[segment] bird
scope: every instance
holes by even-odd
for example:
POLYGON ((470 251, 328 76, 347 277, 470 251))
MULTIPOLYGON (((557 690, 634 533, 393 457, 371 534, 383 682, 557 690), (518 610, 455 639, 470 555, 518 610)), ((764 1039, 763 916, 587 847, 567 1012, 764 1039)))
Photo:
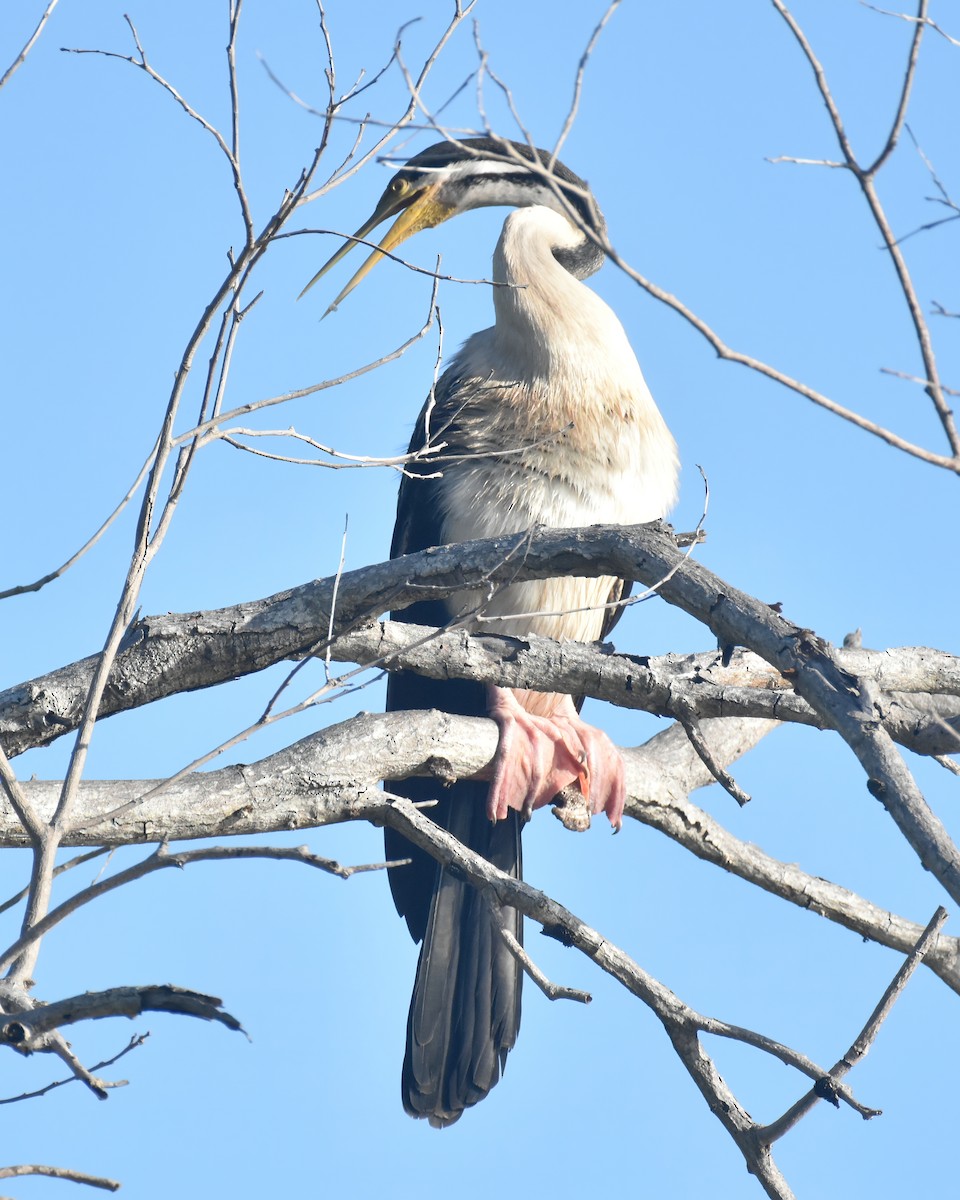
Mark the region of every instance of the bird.
MULTIPOLYGON (((634 524, 663 518, 676 500, 678 448, 647 386, 622 324, 604 301, 583 282, 603 265, 606 223, 587 184, 549 152, 528 144, 490 136, 442 141, 413 156, 393 176, 370 217, 309 282, 304 293, 351 249, 391 216, 395 222, 327 310, 334 311, 380 259, 414 234, 477 207, 510 206, 492 259, 494 325, 469 337, 447 366, 421 411, 409 444, 410 458, 400 483, 391 557, 476 538, 519 533, 540 525, 562 528, 602 523, 634 524), (421 452, 440 445, 443 450, 426 462, 421 452)), ((421 948, 407 1023, 407 1041, 401 1080, 404 1109, 442 1129, 496 1086, 519 1033, 522 969, 502 930, 522 942, 522 917, 512 908, 495 913, 477 890, 389 828, 385 833, 387 860, 410 859, 389 872, 394 904, 421 948)), ((389 791, 432 805, 421 810, 509 876, 522 878, 521 832, 533 811, 572 791, 590 814, 604 813, 618 830, 625 798, 623 761, 607 735, 580 719, 578 698, 391 671, 388 681, 387 710, 437 709, 451 714, 492 716, 500 734, 491 783, 464 780, 445 787, 430 779, 384 781, 389 791)), ((488 595, 465 589, 445 599, 426 598, 391 616, 402 622, 441 627, 453 621, 519 637, 532 633, 559 639, 602 640, 617 621, 630 581, 574 577, 508 583, 488 595)))

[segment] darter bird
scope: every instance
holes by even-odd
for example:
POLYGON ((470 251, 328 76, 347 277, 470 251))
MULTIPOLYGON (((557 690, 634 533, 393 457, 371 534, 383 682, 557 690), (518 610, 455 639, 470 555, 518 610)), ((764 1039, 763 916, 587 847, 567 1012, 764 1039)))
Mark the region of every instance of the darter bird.
MULTIPOLYGON (((583 281, 602 266, 604 220, 585 182, 543 150, 495 137, 440 142, 409 160, 394 176, 356 239, 366 238, 384 219, 397 218, 379 245, 388 252, 415 233, 478 206, 511 206, 493 256, 494 325, 469 337, 438 382, 415 427, 409 452, 444 443, 439 463, 411 464, 401 483, 391 557, 476 538, 521 532, 540 524, 556 528, 651 521, 663 517, 675 500, 678 466, 675 443, 651 396, 618 317, 583 281)), ((422 943, 409 1016, 401 1087, 406 1111, 439 1127, 449 1125, 495 1086, 518 1035, 522 970, 500 934, 501 926, 478 892, 393 831, 385 831, 387 858, 414 860, 389 874, 393 898, 415 941, 422 943)), ((521 828, 533 811, 573 784, 594 814, 604 812, 617 829, 624 805, 624 763, 606 735, 582 721, 574 698, 453 680, 437 681, 403 672, 390 674, 386 706, 391 710, 432 709, 494 718, 501 733, 491 784, 463 780, 445 788, 426 778, 387 782, 389 789, 416 802, 437 801, 424 811, 467 846, 516 878, 521 875, 521 828)), ((497 632, 589 641, 605 637, 614 624, 629 583, 608 577, 553 579, 504 585, 489 599, 467 591, 444 600, 424 600, 392 616, 401 621, 438 627, 477 607, 497 632)), ((333 302, 333 309, 383 255, 376 249, 333 302)), ((506 908, 499 919, 520 940, 521 915, 506 908)), ((357 242, 351 238, 315 276, 308 288, 357 242)))

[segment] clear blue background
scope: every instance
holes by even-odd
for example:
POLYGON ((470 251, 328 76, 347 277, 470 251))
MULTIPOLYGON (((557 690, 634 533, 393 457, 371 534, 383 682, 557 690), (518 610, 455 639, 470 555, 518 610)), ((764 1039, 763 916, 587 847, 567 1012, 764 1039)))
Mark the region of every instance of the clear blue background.
MULTIPOLYGON (((74 1047, 87 1064, 116 1052, 133 1029, 153 1031, 148 1044, 113 1069, 132 1083, 99 1104, 75 1084, 43 1100, 2 1108, 6 1160, 63 1163, 123 1180, 127 1196, 454 1192, 467 1200, 492 1192, 737 1197, 761 1194, 647 1011, 583 960, 531 932, 532 953, 553 978, 593 991, 592 1006, 552 1005, 528 985, 521 1041, 494 1096, 440 1136, 402 1114, 397 1083, 415 954, 378 875, 342 882, 283 864, 232 864, 166 872, 86 909, 48 938, 36 972, 44 999, 130 982, 169 981, 221 995, 253 1038, 163 1016, 75 1028, 74 1047)), ((0 192, 4 297, 0 491, 6 517, 1 586, 34 579, 68 557, 121 497, 153 442, 183 348, 243 232, 227 167, 210 138, 141 72, 122 62, 59 53, 60 46, 132 51, 118 2, 62 3, 29 60, 0 95, 0 192)), ((643 273, 684 300, 726 339, 908 437, 944 452, 942 432, 921 389, 878 370, 922 371, 901 294, 853 180, 841 171, 767 163, 775 155, 836 158, 838 152, 808 67, 771 4, 623 4, 588 66, 582 108, 562 158, 595 189, 617 248, 643 273)), ((712 570, 834 641, 860 626, 867 646, 926 644, 956 651, 956 477, 907 457, 716 355, 683 321, 609 265, 592 283, 623 319, 685 462, 676 526, 693 528, 704 503, 698 463, 710 479, 709 541, 697 554, 712 570)), ((643 827, 573 838, 544 816, 525 837, 527 878, 568 905, 701 1011, 765 1031, 829 1066, 849 1046, 901 959, 698 862, 643 827)), ((144 613, 195 610, 258 597, 336 570, 346 519, 348 568, 387 556, 397 478, 389 469, 333 472, 271 463, 218 444, 204 451, 141 599, 144 613)), ((921 970, 851 1080, 860 1099, 885 1111, 873 1123, 823 1105, 774 1151, 800 1197, 836 1198, 950 1191, 960 999, 921 970)), ((735 769, 754 802, 741 812, 716 786, 695 797, 739 836, 923 924, 943 897, 868 794, 852 755, 831 735, 789 728, 770 738, 735 769)), ((349 271, 294 299, 336 243, 317 235, 275 245, 258 273, 264 297, 242 326, 227 406, 335 377, 399 344, 427 314, 429 281, 386 264, 331 318, 317 320, 349 271)), ((313 5, 248 3, 238 47, 244 172, 259 228, 310 156, 321 127, 268 79, 258 53, 297 95, 322 106, 324 58, 313 5)), ((567 113, 576 65, 603 5, 479 0, 479 37, 538 144, 550 146, 567 113)), ((65 578, 0 610, 4 687, 75 659, 101 645, 124 574, 134 521, 131 513, 65 578)), ((169 774, 255 719, 285 670, 103 722, 92 741, 91 776, 143 778, 169 774)), ((896 106, 911 28, 847 0, 795 7, 826 68, 855 146, 866 161, 880 150, 896 106)), ((351 454, 400 452, 431 379, 437 343, 431 335, 400 361, 342 388, 248 419, 260 428, 296 428, 351 454)), ((152 63, 210 120, 227 130, 226 4, 135 1, 130 11, 152 63)), ((341 90, 388 59, 399 23, 422 16, 404 35, 404 60, 416 69, 454 7, 329 0, 341 90)), ((959 50, 932 33, 925 44, 909 121, 925 152, 958 195, 959 50)), ((407 247, 412 260, 467 278, 484 278, 504 213, 485 209, 420 237, 407 247)), ((804 1080, 745 1047, 710 1042, 724 1076, 754 1116, 771 1120, 803 1091, 804 1080)), ((923 162, 907 138, 879 183, 899 235, 943 214, 923 162)), ((656 601, 630 613, 616 632, 619 647, 645 653, 710 649, 708 632, 656 601)), ((905 243, 923 305, 957 309, 957 224, 905 243)), ((291 226, 352 231, 369 213, 389 174, 375 166, 309 209, 291 226)), ((383 705, 380 686, 261 734, 229 759, 256 759, 324 723, 383 705)), ((446 353, 491 318, 488 289, 447 284, 441 290, 446 353)), ((438 108, 477 67, 468 22, 440 61, 425 97, 438 108)), ((355 863, 380 857, 378 832, 362 827, 319 831, 308 839, 317 852, 355 863)), ((0 64, 12 60, 44 6, 15 0, 0 11, 0 64)), ((955 831, 957 782, 933 764, 910 760, 933 806, 955 831)), ((396 68, 353 111, 390 122, 406 103, 396 68)), ((62 1073, 49 1060, 7 1061, 3 1094, 14 1094, 62 1073)), ((659 727, 651 718, 593 710, 618 741, 636 745, 659 727)), ((959 382, 956 321, 932 317, 945 379, 959 382)), ((22 775, 59 776, 66 745, 19 760, 22 775)), ((477 127, 473 82, 442 113, 450 127, 477 127)), ((0 862, 3 896, 25 882, 27 858, 8 852, 0 862)), ((490 82, 484 101, 499 133, 517 132, 490 82)), ((332 171, 356 132, 341 124, 325 167, 332 171)), ((28 1197, 63 1185, 31 1179, 6 1189, 28 1197)), ((205 350, 183 415, 196 410, 205 350)))

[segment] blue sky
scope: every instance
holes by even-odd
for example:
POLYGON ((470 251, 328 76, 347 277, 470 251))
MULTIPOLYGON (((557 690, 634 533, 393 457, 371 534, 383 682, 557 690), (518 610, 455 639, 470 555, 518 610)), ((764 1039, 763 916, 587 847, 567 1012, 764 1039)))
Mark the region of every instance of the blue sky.
MULTIPOLYGON (((761 1194, 646 1011, 585 962, 531 933, 534 956, 553 977, 594 992, 589 1009, 549 1003, 528 986, 521 1039, 495 1095, 442 1136, 408 1119, 399 1106, 399 1068, 414 953, 379 876, 342 883, 281 864, 233 864, 162 873, 88 909, 48 939, 38 967, 38 995, 52 998, 127 982, 171 981, 221 995, 253 1039, 169 1018, 75 1028, 74 1047, 88 1063, 116 1052, 135 1026, 153 1037, 120 1065, 131 1084, 100 1105, 75 1087, 3 1111, 9 1161, 54 1161, 121 1178, 130 1195, 229 1193, 239 1198, 326 1189, 411 1195, 452 1185, 467 1200, 500 1186, 565 1195, 630 1188, 652 1195, 735 1197, 761 1194)), ((122 61, 60 53, 59 46, 131 51, 122 4, 63 2, 25 66, 0 94, 0 208, 4 237, 3 503, 8 514, 0 587, 39 577, 78 547, 128 488, 154 439, 185 343, 243 233, 228 172, 211 139, 144 75, 122 61)), ((946 447, 921 389, 879 370, 921 371, 901 294, 853 180, 840 171, 767 162, 775 156, 837 157, 826 114, 797 46, 770 4, 724 5, 695 0, 683 6, 622 4, 588 65, 580 112, 561 157, 594 188, 618 250, 643 274, 682 299, 728 341, 937 452, 946 447)), ((704 504, 698 463, 711 484, 704 564, 834 642, 859 626, 866 646, 929 645, 956 652, 954 523, 958 482, 717 356, 691 328, 609 264, 592 283, 621 316, 685 464, 675 525, 693 528, 704 504)), ((525 836, 526 876, 590 922, 701 1011, 762 1030, 829 1064, 844 1051, 899 965, 899 958, 698 862, 643 827, 573 838, 544 817, 525 836)), ((270 463, 217 444, 205 450, 141 598, 143 612, 190 611, 258 597, 336 570, 345 523, 348 568, 387 555, 397 479, 389 469, 334 471, 270 463)), ((822 1106, 775 1151, 798 1195, 830 1198, 943 1189, 954 1173, 943 1153, 958 1062, 957 997, 921 970, 852 1081, 859 1097, 885 1114, 873 1123, 822 1106)), ((850 753, 830 734, 789 728, 768 739, 735 770, 755 801, 742 812, 715 786, 694 797, 739 836, 924 924, 942 898, 868 794, 850 753)), ((327 321, 318 321, 348 270, 295 297, 337 243, 319 235, 280 242, 259 269, 263 298, 243 324, 228 388, 231 406, 339 375, 401 343, 427 314, 429 283, 387 263, 327 321)), ((248 3, 238 48, 244 171, 258 226, 309 159, 321 126, 270 81, 257 55, 301 98, 322 105, 324 60, 312 5, 248 3)), ((537 143, 551 145, 566 118, 577 62, 604 6, 478 1, 479 39, 537 143)), ((4 687, 94 651, 103 640, 123 576, 133 528, 129 513, 75 569, 40 593, 6 601, 0 619, 4 687)), ((910 28, 853 2, 801 3, 795 11, 821 57, 854 144, 867 161, 881 148, 896 105, 910 28)), ((89 773, 98 777, 161 777, 250 723, 284 674, 280 671, 104 722, 94 734, 89 773)), ((392 455, 403 449, 433 372, 437 342, 429 336, 400 361, 352 383, 249 419, 260 428, 296 428, 351 454, 392 455)), ((212 122, 227 127, 226 4, 132 2, 128 10, 152 62, 212 122)), ((404 59, 417 67, 453 7, 330 0, 328 13, 342 87, 387 61, 399 23, 419 15, 404 37, 404 59)), ((924 152, 957 196, 958 49, 934 34, 926 38, 909 121, 924 152)), ((481 209, 409 243, 410 259, 466 279, 484 278, 504 213, 481 209)), ((773 1118, 802 1091, 800 1079, 738 1046, 712 1046, 724 1076, 753 1115, 773 1118)), ((432 75, 426 99, 455 128, 478 126, 474 30, 462 27, 432 75)), ((906 138, 878 185, 899 235, 941 214, 924 161, 906 138)), ((710 649, 710 633, 658 601, 633 610, 617 629, 617 646, 640 654, 710 649)), ((921 302, 956 310, 957 224, 905 243, 921 302)), ((291 227, 351 231, 367 216, 389 175, 375 165, 303 212, 291 227)), ((380 686, 262 734, 232 757, 256 759, 322 724, 383 705, 380 686)), ((443 285, 444 353, 491 320, 486 287, 443 285)), ((380 856, 374 829, 320 830, 308 840, 319 853, 355 862, 380 856)), ((0 14, 0 65, 13 58, 44 6, 15 0, 0 14)), ((932 805, 955 828, 956 781, 932 764, 910 760, 932 805)), ((403 109, 405 85, 393 68, 354 111, 389 121, 403 109)), ((636 745, 659 727, 652 718, 594 710, 617 741, 636 745)), ((956 321, 931 319, 945 380, 960 379, 956 321)), ((46 1082, 49 1062, 10 1063, 4 1095, 46 1082)), ((20 759, 22 775, 58 776, 67 745, 20 759)), ((497 132, 517 133, 502 98, 488 81, 483 102, 497 132)), ((25 857, 3 856, 4 897, 23 884, 25 857)), ((328 169, 348 151, 355 125, 338 126, 328 169)), ((18 1197, 63 1185, 23 1182, 18 1197)))

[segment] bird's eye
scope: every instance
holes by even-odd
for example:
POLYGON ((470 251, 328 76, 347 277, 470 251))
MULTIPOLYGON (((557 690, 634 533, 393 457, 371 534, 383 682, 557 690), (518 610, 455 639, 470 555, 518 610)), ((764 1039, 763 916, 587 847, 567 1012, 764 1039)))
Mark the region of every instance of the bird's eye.
POLYGON ((402 195, 406 190, 408 186, 407 181, 401 178, 395 178, 391 183, 390 187, 393 193, 398 196, 402 195))

